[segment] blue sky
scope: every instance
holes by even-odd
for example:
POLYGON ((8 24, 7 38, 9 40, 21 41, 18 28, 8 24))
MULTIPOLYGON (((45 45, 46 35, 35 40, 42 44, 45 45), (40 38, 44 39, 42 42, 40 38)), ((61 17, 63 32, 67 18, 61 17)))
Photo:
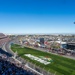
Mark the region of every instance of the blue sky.
POLYGON ((46 33, 44 34, 55 33, 75 33, 75 23, 74 25, 75 17, 75 0, 0 0, 0 32, 2 32, 8 34, 10 33, 15 34, 13 33, 18 34, 39 34, 46 33))

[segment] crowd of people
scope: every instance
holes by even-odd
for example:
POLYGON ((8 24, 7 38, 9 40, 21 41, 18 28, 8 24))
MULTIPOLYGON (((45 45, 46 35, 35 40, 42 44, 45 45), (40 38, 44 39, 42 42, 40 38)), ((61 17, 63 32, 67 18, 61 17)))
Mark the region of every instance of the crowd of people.
POLYGON ((0 75, 39 75, 37 74, 25 66, 25 64, 23 64, 17 61, 13 58, 11 57, 6 56, 8 55, 2 54, 0 52, 0 75))

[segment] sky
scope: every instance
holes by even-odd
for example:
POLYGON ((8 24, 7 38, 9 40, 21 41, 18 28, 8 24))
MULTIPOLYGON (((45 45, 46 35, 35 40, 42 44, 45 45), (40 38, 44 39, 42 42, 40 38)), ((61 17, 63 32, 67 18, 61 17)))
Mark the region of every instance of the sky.
POLYGON ((43 34, 58 33, 75 33, 75 23, 74 25, 75 19, 75 0, 0 0, 0 33, 11 34, 43 34))

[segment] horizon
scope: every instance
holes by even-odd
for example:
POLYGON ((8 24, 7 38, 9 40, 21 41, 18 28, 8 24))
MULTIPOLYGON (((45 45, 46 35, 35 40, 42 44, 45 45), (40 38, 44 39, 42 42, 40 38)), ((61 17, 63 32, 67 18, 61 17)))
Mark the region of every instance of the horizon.
POLYGON ((60 0, 62 1, 58 0, 20 0, 22 1, 18 0, 10 0, 12 1, 8 0, 7 1, 5 0, 1 0, 0 3, 0 26, 1 24, 0 28, 0 32, 4 33, 5 34, 53 34, 51 33, 56 34, 75 34, 75 9, 74 11, 75 7, 75 3, 74 5, 75 1, 73 0, 60 0))
POLYGON ((75 35, 75 33, 6 33, 0 32, 1 33, 5 35, 75 35))

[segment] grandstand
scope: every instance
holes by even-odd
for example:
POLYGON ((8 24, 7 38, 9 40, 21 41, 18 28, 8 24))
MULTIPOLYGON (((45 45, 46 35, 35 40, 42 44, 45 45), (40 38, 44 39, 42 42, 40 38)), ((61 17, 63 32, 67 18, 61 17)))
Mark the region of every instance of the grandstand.
POLYGON ((10 40, 10 38, 2 33, 0 33, 0 48, 2 48, 4 43, 5 43, 10 40))
POLYGON ((0 38, 4 37, 6 36, 2 33, 0 33, 0 38))

